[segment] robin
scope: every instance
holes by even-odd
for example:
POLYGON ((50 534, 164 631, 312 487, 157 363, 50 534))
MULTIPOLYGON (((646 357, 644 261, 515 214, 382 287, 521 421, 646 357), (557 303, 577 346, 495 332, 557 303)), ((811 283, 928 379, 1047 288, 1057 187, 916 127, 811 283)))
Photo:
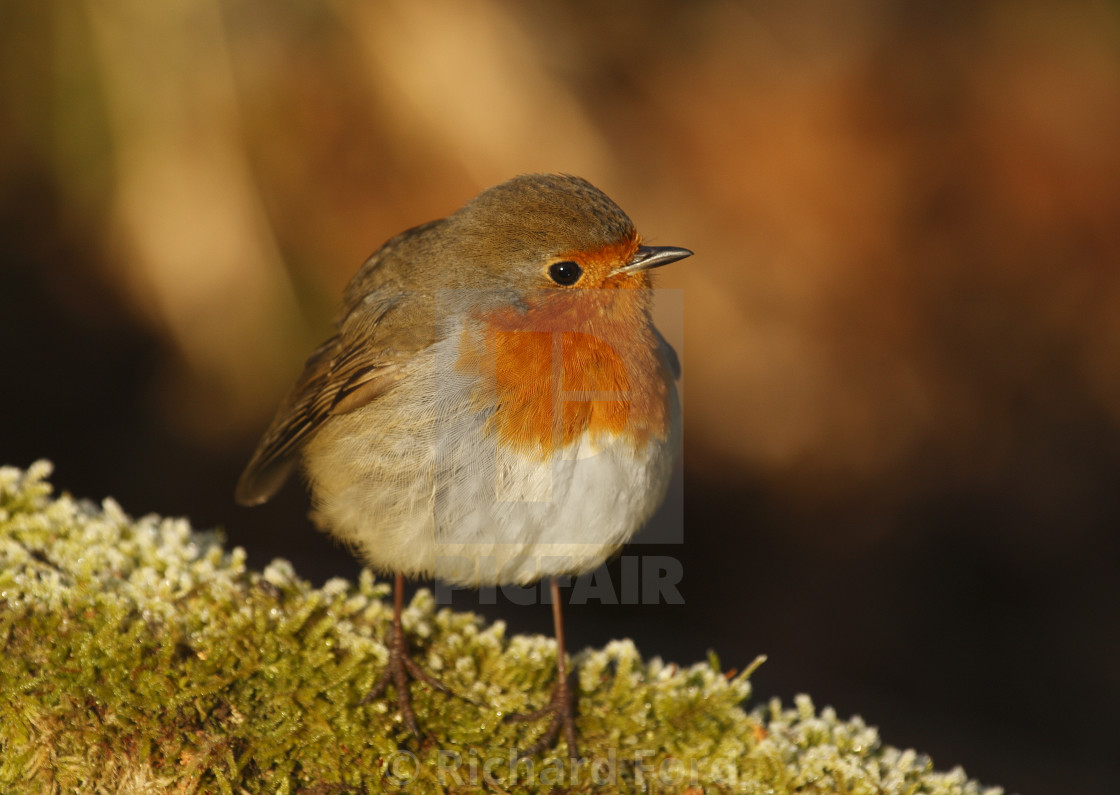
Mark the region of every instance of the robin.
POLYGON ((521 720, 550 720, 542 736, 526 755, 551 746, 562 732, 571 756, 577 755, 557 576, 586 574, 612 555, 649 519, 665 495, 679 443, 680 413, 675 383, 680 371, 676 355, 651 322, 651 270, 692 255, 686 248, 643 246, 632 222, 612 200, 584 179, 565 175, 522 175, 489 189, 446 218, 414 227, 389 240, 367 260, 346 288, 335 334, 315 351, 263 437, 238 484, 235 498, 246 506, 269 500, 301 459, 319 526, 356 548, 374 568, 395 574, 393 626, 387 666, 368 698, 377 697, 392 683, 403 721, 416 737, 421 736, 410 702, 409 679, 446 689, 410 659, 401 623, 404 577, 433 577, 464 586, 525 584, 549 577, 557 646, 557 677, 549 704, 521 720))

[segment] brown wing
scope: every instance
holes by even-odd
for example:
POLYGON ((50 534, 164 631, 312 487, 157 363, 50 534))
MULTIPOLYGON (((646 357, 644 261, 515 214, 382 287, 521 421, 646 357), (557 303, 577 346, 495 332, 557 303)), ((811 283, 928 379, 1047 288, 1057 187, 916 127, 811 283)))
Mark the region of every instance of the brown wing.
POLYGON ((266 501, 278 491, 296 464, 301 447, 329 416, 352 410, 370 401, 394 383, 400 366, 394 363, 374 361, 358 347, 345 348, 339 335, 326 342, 308 359, 303 373, 281 406, 241 477, 235 493, 236 500, 242 505, 255 505, 266 501))
POLYGON ((387 298, 371 294, 343 318, 337 335, 318 348, 306 362, 304 371, 281 405, 272 423, 265 433, 238 483, 234 498, 243 506, 264 503, 279 490, 297 463, 300 450, 323 423, 332 416, 348 412, 367 404, 396 384, 407 359, 434 342, 434 328, 431 322, 431 296, 418 293, 398 293, 387 298))
POLYGON ((435 342, 433 297, 430 292, 415 289, 419 281, 406 264, 424 260, 426 240, 446 221, 442 220, 415 227, 389 240, 368 259, 345 290, 341 314, 337 321, 338 334, 319 347, 307 360, 304 371, 280 407, 240 479, 234 496, 243 506, 264 503, 279 490, 297 462, 301 448, 329 417, 357 409, 391 388, 401 376, 403 365, 411 356, 435 342))

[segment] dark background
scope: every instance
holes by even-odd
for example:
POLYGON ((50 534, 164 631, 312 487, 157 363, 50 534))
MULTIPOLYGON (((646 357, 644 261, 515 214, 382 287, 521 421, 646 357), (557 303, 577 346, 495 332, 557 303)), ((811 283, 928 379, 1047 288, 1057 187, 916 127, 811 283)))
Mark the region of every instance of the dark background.
MULTIPOLYGON (((685 370, 684 545, 631 546, 627 554, 669 554, 682 560, 684 606, 572 606, 567 615, 572 648, 633 636, 644 653, 688 664, 715 648, 728 668, 770 655, 753 679, 757 702, 802 692, 880 727, 884 738, 1015 793, 1113 792, 1119 770, 1115 728, 1120 662, 1120 12, 1115 3, 688 3, 338 2, 202 0, 179 4, 119 1, 6 4, 0 12, 0 462, 24 466, 43 456, 56 462, 55 484, 81 497, 115 496, 130 513, 187 514, 198 528, 221 526, 257 567, 280 555, 313 581, 356 574, 359 565, 307 522, 307 499, 294 484, 269 505, 248 511, 232 504, 233 483, 301 360, 325 336, 340 289, 374 247, 404 227, 449 213, 480 189, 523 171, 567 171, 589 177, 627 210, 652 243, 690 246, 697 256, 665 271, 659 284, 682 292, 685 312, 662 312, 660 324, 681 352, 685 370)), ((484 611, 518 631, 551 631, 547 608, 499 604, 484 611)))

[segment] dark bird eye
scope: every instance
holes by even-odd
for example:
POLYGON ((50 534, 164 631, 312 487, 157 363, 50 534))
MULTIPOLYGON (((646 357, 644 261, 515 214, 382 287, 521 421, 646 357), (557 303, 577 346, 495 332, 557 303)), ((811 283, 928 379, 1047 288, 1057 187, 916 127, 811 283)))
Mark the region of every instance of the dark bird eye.
POLYGON ((549 275, 554 282, 563 286, 570 286, 579 280, 583 273, 582 268, 576 263, 572 261, 560 261, 552 264, 549 268, 549 275))

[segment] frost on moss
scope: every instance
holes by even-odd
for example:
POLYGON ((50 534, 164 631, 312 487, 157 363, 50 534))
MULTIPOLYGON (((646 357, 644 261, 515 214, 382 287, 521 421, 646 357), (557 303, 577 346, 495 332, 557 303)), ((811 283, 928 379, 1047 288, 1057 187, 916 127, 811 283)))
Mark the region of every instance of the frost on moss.
POLYGON ((886 746, 858 718, 845 722, 801 697, 791 710, 774 703, 748 714, 740 707, 751 691, 745 675, 724 676, 709 662, 686 668, 642 659, 628 640, 579 655, 578 724, 583 760, 572 768, 562 747, 546 757, 520 762, 514 749, 529 746, 543 726, 504 722, 504 715, 541 706, 548 698, 554 667, 554 643, 540 636, 506 638, 500 622, 486 627, 474 615, 436 608, 430 593, 419 592, 403 618, 419 660, 468 701, 415 685, 411 692, 427 740, 419 746, 408 736, 389 700, 361 703, 384 665, 391 609, 384 599, 389 589, 366 572, 356 584, 336 579, 315 590, 281 560, 258 572, 246 570, 242 550, 225 551, 215 536, 194 532, 183 519, 129 518, 112 499, 97 505, 51 494, 48 463, 0 471, 0 792, 87 792, 346 793, 406 788, 411 791, 524 792, 568 788, 583 791, 798 793, 929 793, 965 795, 984 791, 959 770, 938 774, 925 757, 886 746))

